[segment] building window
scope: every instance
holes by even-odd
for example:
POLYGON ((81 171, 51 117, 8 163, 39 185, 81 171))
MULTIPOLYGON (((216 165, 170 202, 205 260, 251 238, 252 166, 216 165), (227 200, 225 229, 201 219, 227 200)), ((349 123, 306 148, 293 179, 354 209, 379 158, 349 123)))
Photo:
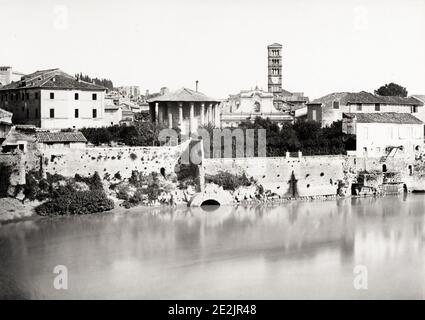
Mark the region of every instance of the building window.
POLYGON ((25 99, 28 100, 29 100, 29 93, 25 93, 25 99))
POLYGON ((380 105, 381 104, 377 103, 375 105, 375 111, 380 111, 380 105))
POLYGON ((54 99, 54 92, 50 92, 50 99, 54 99))
POLYGON ((27 119, 29 119, 29 109, 27 109, 27 119))
POLYGON ((55 117, 55 113, 53 108, 51 108, 50 111, 50 118, 54 118, 55 117))
POLYGON ((38 115, 38 108, 36 108, 35 111, 35 116, 37 119, 38 115))
POLYGON ((333 109, 339 109, 339 105, 340 107, 339 102, 339 101, 333 101, 333 109))
POLYGON ((92 100, 97 100, 97 95, 98 94, 94 93, 92 95, 92 100))
POLYGON ((38 99, 38 92, 36 92, 35 95, 35 99, 38 99))
POLYGON ((356 106, 356 110, 358 111, 362 111, 362 105, 361 104, 357 104, 356 106))
POLYGON ((411 111, 413 113, 417 113, 418 111, 418 107, 416 106, 412 106, 411 111))
POLYGON ((97 118, 97 109, 93 109, 92 112, 93 118, 97 118))
POLYGON ((77 93, 74 94, 74 99, 77 100, 79 100, 79 94, 77 93))
POLYGON ((79 118, 79 109, 76 109, 75 108, 74 113, 75 118, 79 118))
POLYGON ((260 112, 261 106, 259 102, 258 101, 254 103, 254 112, 260 112))

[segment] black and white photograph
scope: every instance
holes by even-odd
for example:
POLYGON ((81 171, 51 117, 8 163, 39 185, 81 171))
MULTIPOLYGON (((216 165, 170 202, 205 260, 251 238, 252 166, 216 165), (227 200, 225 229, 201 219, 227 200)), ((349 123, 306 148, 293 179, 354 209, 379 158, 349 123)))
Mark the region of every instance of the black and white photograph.
POLYGON ((261 300, 425 300, 425 0, 233 0, 118 0, 0 0, 0 300, 168 300, 158 313, 173 317, 238 316, 262 316, 261 300), (209 301, 208 306, 197 306, 190 301, 209 301))

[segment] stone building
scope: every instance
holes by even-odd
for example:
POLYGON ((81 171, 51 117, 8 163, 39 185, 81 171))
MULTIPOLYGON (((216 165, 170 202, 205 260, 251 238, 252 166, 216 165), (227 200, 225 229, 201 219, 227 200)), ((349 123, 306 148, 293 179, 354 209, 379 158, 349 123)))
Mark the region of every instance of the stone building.
POLYGON ((292 122, 293 118, 290 114, 276 109, 273 101, 274 97, 273 93, 263 91, 257 87, 252 90, 243 90, 238 94, 228 96, 230 97, 221 103, 221 127, 236 127, 242 122, 247 120, 250 121, 254 121, 257 116, 265 119, 268 118, 273 121, 281 123, 284 122, 292 122))
POLYGON ((424 137, 423 122, 409 113, 384 112, 380 113, 377 112, 373 113, 343 113, 343 132, 356 135, 356 150, 355 155, 359 158, 370 158, 391 157, 414 158, 423 151, 424 137))
POLYGON ((273 101, 276 109, 288 112, 292 112, 300 108, 301 105, 305 105, 309 100, 302 92, 292 93, 282 88, 283 79, 282 62, 282 45, 277 43, 273 43, 267 47, 268 53, 268 92, 272 93, 274 98, 273 101))
POLYGON ((0 144, 3 142, 10 130, 12 126, 12 113, 2 109, 0 109, 0 144))
POLYGON ((12 82, 19 81, 22 76, 24 76, 24 74, 13 70, 13 68, 9 66, 0 66, 0 87, 11 83, 12 82))
POLYGON ((35 72, 31 74, 23 76, 18 82, 14 82, 0 88, 0 107, 14 114, 12 119, 14 124, 28 124, 45 129, 81 128, 84 127, 99 127, 104 125, 103 114, 104 116, 104 97, 106 88, 90 83, 82 81, 65 73, 59 69, 50 69, 35 72))
POLYGON ((220 127, 219 100, 209 97, 202 93, 186 88, 182 88, 174 92, 169 92, 148 100, 150 111, 152 121, 170 128, 179 128, 183 134, 194 133, 201 126, 211 123, 218 127, 220 127))
POLYGON ((380 113, 385 112, 410 113, 415 116, 423 112, 423 103, 412 97, 406 98, 395 96, 379 96, 363 91, 358 93, 342 92, 332 93, 317 99, 307 104, 307 119, 320 122, 322 127, 329 126, 334 122, 342 119, 343 113, 380 113))
MULTIPOLYGON (((418 112, 415 114, 415 118, 416 117, 425 123, 425 107, 421 107, 423 108, 418 108, 418 112)), ((411 97, 419 101, 420 103, 425 104, 425 95, 412 95, 411 97)))

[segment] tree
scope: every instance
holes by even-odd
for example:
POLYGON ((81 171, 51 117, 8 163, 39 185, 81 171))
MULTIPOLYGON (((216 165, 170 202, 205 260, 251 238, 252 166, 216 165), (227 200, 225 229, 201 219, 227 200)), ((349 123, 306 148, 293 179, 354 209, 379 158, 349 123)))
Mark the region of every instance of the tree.
POLYGON ((406 88, 394 83, 389 83, 375 90, 375 94, 383 96, 394 96, 407 97, 408 93, 407 89, 406 88))

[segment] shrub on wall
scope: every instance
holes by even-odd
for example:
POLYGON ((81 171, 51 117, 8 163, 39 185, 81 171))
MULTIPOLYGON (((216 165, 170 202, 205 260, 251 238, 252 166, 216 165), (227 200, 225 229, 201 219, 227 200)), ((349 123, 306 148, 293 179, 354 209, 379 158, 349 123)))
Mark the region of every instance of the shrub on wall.
POLYGON ((179 183, 179 188, 185 189, 188 185, 194 185, 199 177, 199 170, 197 165, 191 163, 189 164, 183 164, 181 163, 181 159, 179 159, 178 163, 175 167, 174 170, 176 174, 177 180, 179 183))
POLYGON ((79 191, 61 195, 39 206, 35 209, 37 214, 44 216, 64 215, 87 214, 112 210, 114 207, 113 201, 107 198, 106 194, 100 190, 90 190, 88 191, 79 191))
POLYGON ((76 182, 83 182, 87 184, 89 186, 90 190, 99 190, 103 189, 103 186, 102 181, 97 171, 90 177, 82 177, 81 175, 77 174, 75 174, 75 178, 74 178, 76 182))
POLYGON ((134 161, 137 159, 137 155, 134 153, 130 153, 130 159, 134 161))
POLYGON ((255 180, 251 177, 249 180, 244 172, 242 175, 236 175, 226 171, 220 171, 215 175, 205 175, 205 181, 209 183, 214 183, 223 187, 224 190, 231 190, 233 191, 242 186, 250 186, 255 183, 255 180))

